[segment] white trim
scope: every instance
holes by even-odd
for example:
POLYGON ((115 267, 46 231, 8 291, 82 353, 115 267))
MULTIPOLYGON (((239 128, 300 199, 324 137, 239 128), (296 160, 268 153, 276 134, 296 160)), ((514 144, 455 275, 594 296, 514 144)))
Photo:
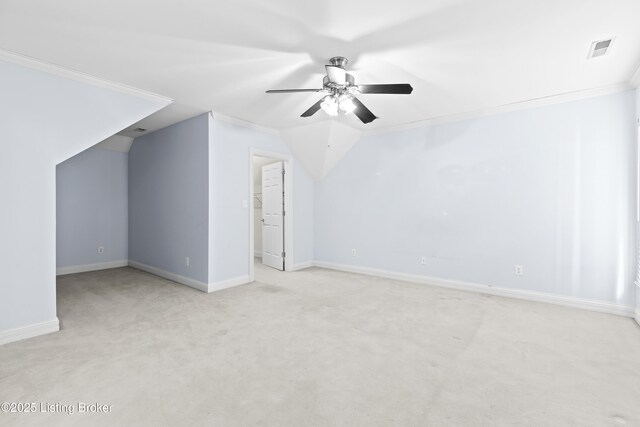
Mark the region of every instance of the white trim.
MULTIPOLYGON (((249 275, 246 275, 211 283, 206 283, 170 272, 151 266, 135 261, 130 260, 123 266, 129 266, 180 284, 188 286, 206 293, 208 293, 248 283, 251 281, 249 275)), ((88 272, 92 270, 84 270, 88 272)))
POLYGON ((635 321, 640 325, 640 308, 636 308, 635 310, 634 317, 635 321))
POLYGON ((312 267, 315 265, 313 261, 305 261, 307 262, 302 262, 294 264, 293 269, 293 271, 297 271, 312 267))
POLYGON ((293 233, 293 218, 294 214, 293 205, 293 156, 250 147, 248 160, 249 164, 249 186, 248 190, 249 210, 249 277, 250 282, 255 281, 254 253, 255 255, 254 228, 254 201, 253 157, 256 156, 268 157, 283 161, 283 165, 285 172, 284 186, 285 216, 284 226, 285 238, 285 271, 294 271, 293 260, 294 256, 293 233))
POLYGON ((254 257, 257 258, 262 258, 263 253, 261 252, 263 251, 254 251, 254 257))
POLYGON ((62 267, 56 268, 56 276, 71 274, 108 269, 126 267, 130 264, 128 260, 117 260, 119 261, 114 261, 99 263, 81 265, 62 267))
POLYGON ((117 91, 123 93, 152 101, 168 104, 172 103, 174 100, 168 97, 160 95, 119 83, 109 81, 83 72, 63 67, 27 56, 6 50, 0 48, 0 60, 9 62, 62 77, 89 84, 117 91))
POLYGON ((485 108, 462 113, 443 116, 420 120, 395 126, 388 126, 370 130, 364 129, 363 131, 364 135, 370 135, 426 127, 432 125, 454 122, 505 113, 558 104, 589 98, 617 93, 633 89, 632 84, 627 82, 614 85, 607 86, 558 94, 511 103, 499 106, 485 108))
POLYGON ((135 261, 129 260, 128 264, 129 266, 155 275, 175 282, 181 284, 188 286, 206 293, 209 292, 209 285, 206 283, 180 275, 165 271, 161 269, 151 266, 135 261))
POLYGON ((263 126, 243 119, 238 118, 225 115, 217 112, 211 111, 211 116, 216 119, 229 123, 235 124, 243 127, 267 133, 273 135, 279 136, 280 132, 279 130, 272 128, 263 126))
POLYGON ((424 276, 377 269, 326 262, 315 262, 314 265, 323 268, 386 278, 447 288, 526 300, 552 304, 623 316, 632 317, 634 308, 602 301, 525 290, 512 289, 459 281, 436 278, 424 276))
POLYGON ((251 282, 249 274, 217 282, 210 283, 208 286, 208 293, 214 292, 233 287, 246 284, 251 282))
POLYGON ((57 317, 55 319, 48 321, 12 329, 0 331, 0 345, 18 341, 34 337, 59 331, 59 321, 57 317))

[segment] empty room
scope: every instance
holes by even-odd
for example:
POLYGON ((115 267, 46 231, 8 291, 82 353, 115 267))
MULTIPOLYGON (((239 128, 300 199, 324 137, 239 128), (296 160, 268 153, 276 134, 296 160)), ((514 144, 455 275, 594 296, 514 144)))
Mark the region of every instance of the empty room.
POLYGON ((350 2, 113 0, 108 2, 0 0, 0 369, 0 426, 640 426, 640 3, 636 0, 425 0, 350 2))

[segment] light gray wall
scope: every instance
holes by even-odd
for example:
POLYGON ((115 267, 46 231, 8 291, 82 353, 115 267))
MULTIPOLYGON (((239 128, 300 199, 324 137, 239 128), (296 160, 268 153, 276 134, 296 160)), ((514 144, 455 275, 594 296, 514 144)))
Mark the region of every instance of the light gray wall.
POLYGON ((580 297, 631 306, 633 302, 635 211, 636 140, 634 93, 629 91, 612 95, 447 124, 364 137, 315 189, 315 256, 321 261, 504 287, 580 297), (514 276, 515 264, 524 265, 524 276, 514 276), (420 256, 427 256, 427 265, 420 265, 420 256), (351 255, 351 249, 357 249, 357 257, 351 255))
POLYGON ((209 279, 208 265, 209 153, 208 114, 204 114, 135 139, 129 154, 129 259, 168 272, 207 283, 209 279), (190 266, 185 265, 185 257, 190 257, 190 266))
POLYGON ((56 203, 57 268, 128 260, 128 153, 91 148, 56 166, 56 203), (104 253, 98 254, 98 246, 104 247, 104 253))
MULTIPOLYGON (((243 206, 243 201, 251 198, 249 182, 250 154, 251 147, 278 153, 290 155, 290 151, 278 136, 211 118, 210 122, 211 156, 212 161, 211 174, 211 222, 213 226, 211 233, 211 262, 214 281, 217 282, 249 275, 249 208, 243 206)), ((294 264, 313 260, 313 199, 314 183, 295 159, 293 163, 294 264)))
POLYGON ((0 157, 0 268, 2 275, 0 282, 0 341, 4 331, 33 326, 36 334, 41 323, 56 321, 56 165, 163 107, 167 103, 136 96, 100 86, 65 78, 12 63, 0 61, 0 133, 2 137, 2 153, 0 157))

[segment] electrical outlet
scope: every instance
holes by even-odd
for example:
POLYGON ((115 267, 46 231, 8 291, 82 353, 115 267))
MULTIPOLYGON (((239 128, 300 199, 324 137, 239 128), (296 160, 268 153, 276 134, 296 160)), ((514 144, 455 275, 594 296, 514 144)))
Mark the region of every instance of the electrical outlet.
POLYGON ((357 252, 356 249, 352 249, 351 252, 353 257, 357 256, 357 252))
POLYGON ((242 201, 242 206, 243 208, 247 208, 248 206, 248 199, 247 201, 246 199, 242 201))
POLYGON ((515 265, 515 275, 520 276, 522 276, 524 273, 523 269, 523 265, 515 265))
POLYGON ((185 266, 188 266, 186 267, 190 266, 190 261, 189 257, 185 257, 185 266))
POLYGON ((422 265, 426 265, 427 263, 427 258, 426 256, 422 256, 420 260, 420 261, 422 265))
POLYGON ((98 254, 103 254, 104 252, 104 248, 103 246, 99 246, 98 249, 98 254))

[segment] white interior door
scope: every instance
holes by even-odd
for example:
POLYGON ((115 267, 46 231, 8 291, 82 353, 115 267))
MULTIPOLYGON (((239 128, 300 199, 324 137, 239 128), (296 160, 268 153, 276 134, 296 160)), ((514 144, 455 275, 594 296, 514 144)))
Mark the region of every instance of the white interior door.
POLYGON ((262 195, 263 199, 262 206, 262 235, 263 255, 262 260, 263 264, 284 271, 284 220, 283 215, 284 209, 283 162, 276 162, 262 167, 262 195))

